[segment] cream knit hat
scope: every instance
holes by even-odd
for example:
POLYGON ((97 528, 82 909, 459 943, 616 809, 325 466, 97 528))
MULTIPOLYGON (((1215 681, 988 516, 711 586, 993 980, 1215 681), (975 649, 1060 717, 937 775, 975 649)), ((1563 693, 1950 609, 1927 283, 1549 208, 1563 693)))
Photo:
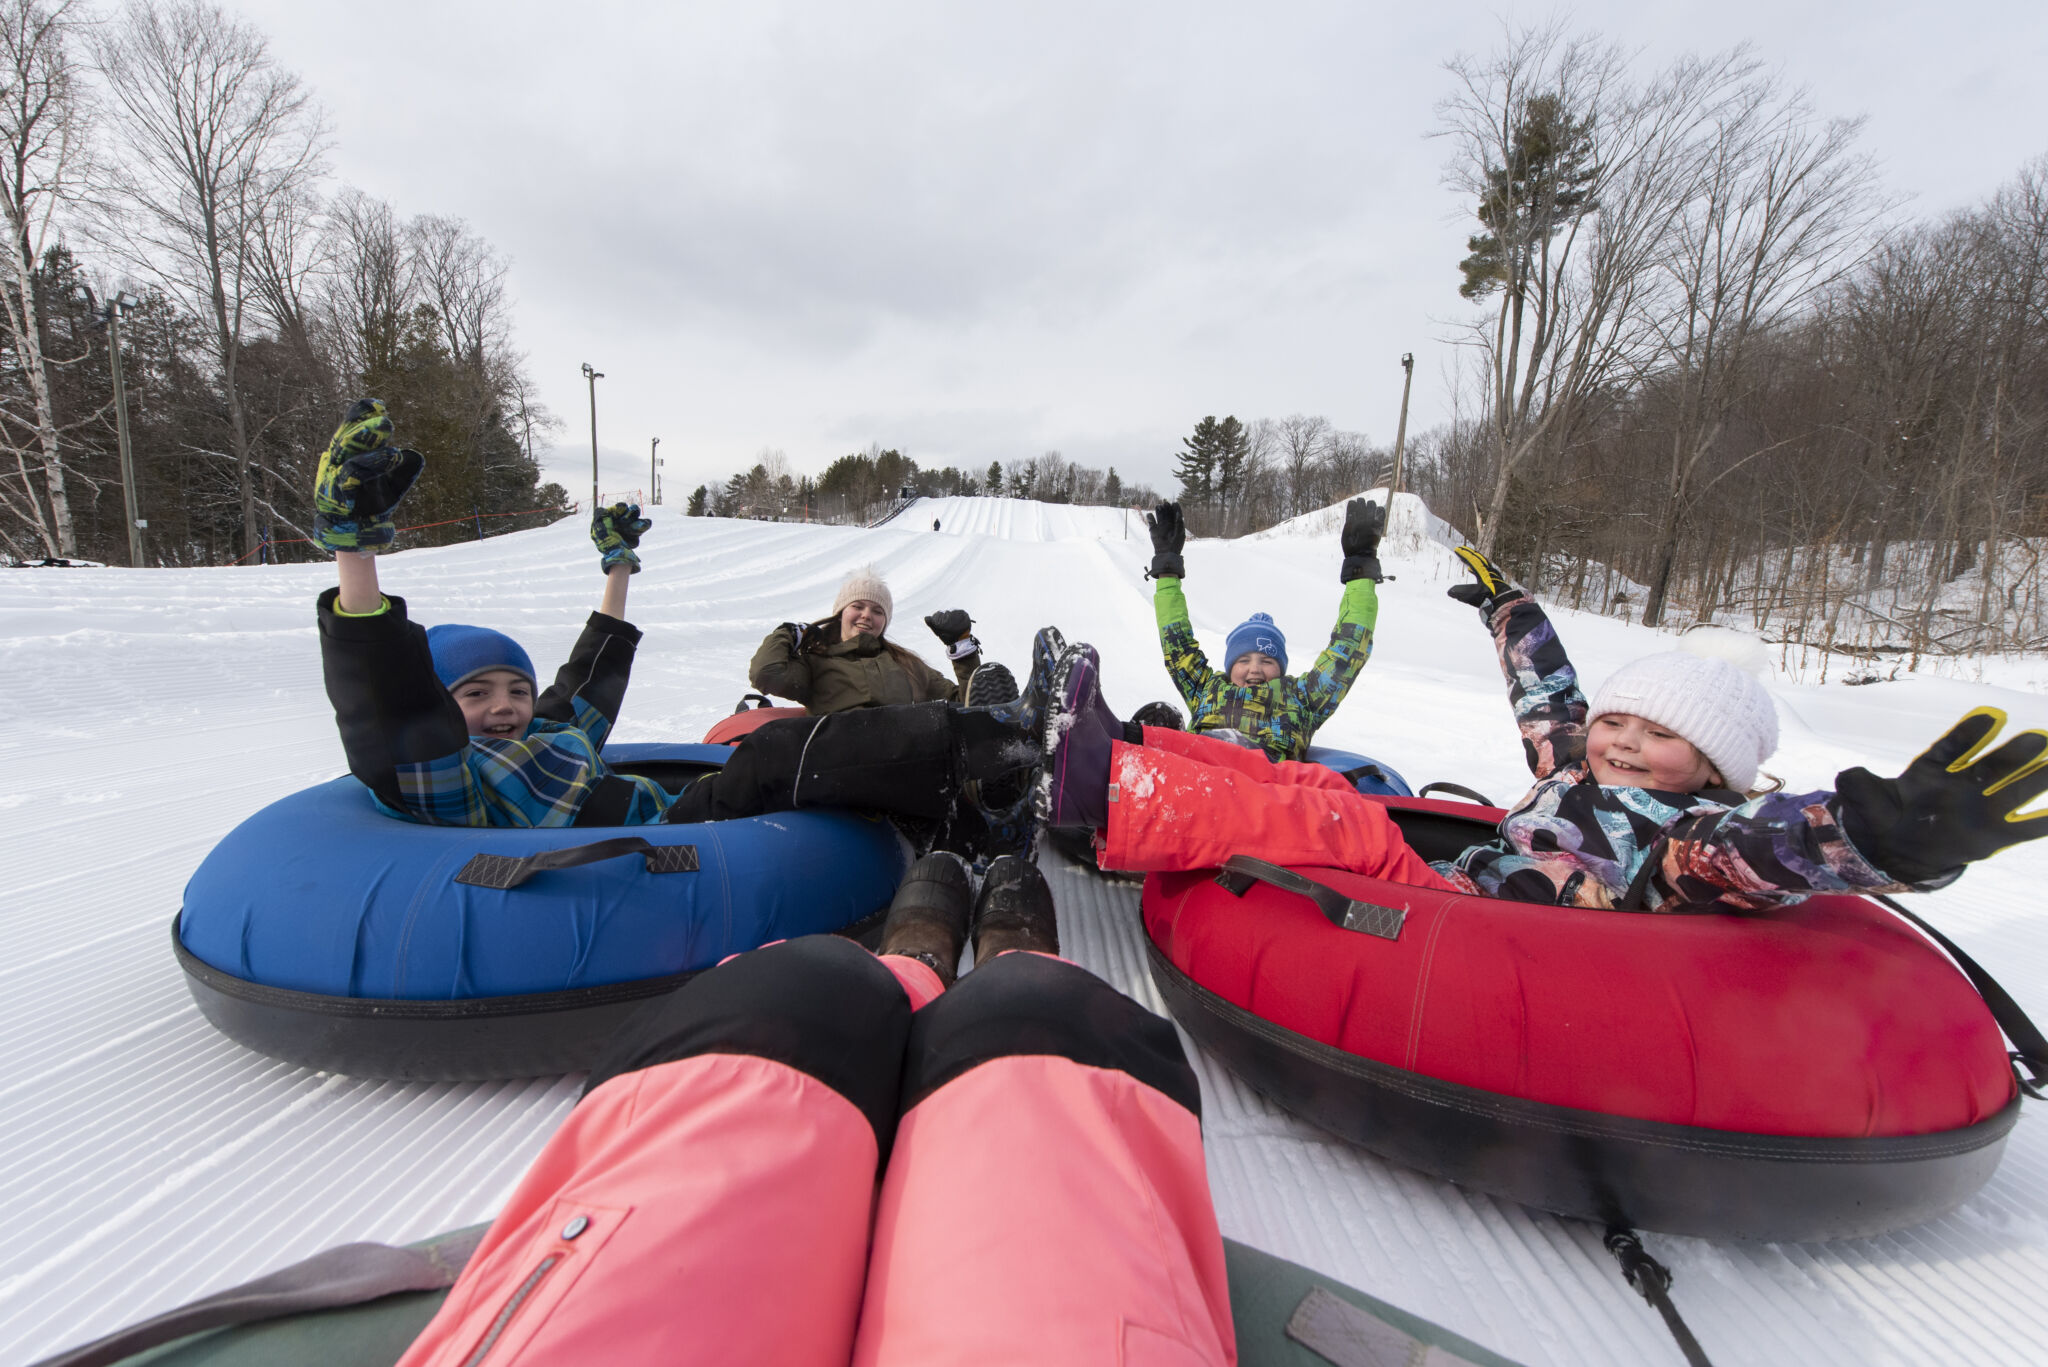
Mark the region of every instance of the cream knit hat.
POLYGON ((1588 714, 1588 724, 1607 713, 1631 714, 1665 727, 1697 747, 1734 791, 1745 792, 1755 784, 1759 764, 1777 749, 1779 734, 1775 705, 1759 679, 1729 660, 1681 650, 1644 657, 1622 667, 1597 691, 1588 714))
POLYGON ((856 600, 865 600, 879 604, 892 622, 894 615, 892 594, 874 565, 865 565, 850 572, 840 587, 831 611, 832 616, 838 616, 848 604, 856 600))

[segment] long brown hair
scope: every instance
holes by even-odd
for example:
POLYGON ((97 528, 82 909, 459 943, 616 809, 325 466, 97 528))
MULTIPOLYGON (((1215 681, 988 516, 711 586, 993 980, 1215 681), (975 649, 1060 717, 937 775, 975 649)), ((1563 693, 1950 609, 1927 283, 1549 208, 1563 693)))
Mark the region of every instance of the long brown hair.
MULTIPOLYGON (((803 652, 809 654, 818 654, 844 641, 840 616, 836 614, 812 623, 805 634, 803 652)), ((933 667, 915 652, 889 639, 885 628, 879 639, 882 646, 899 664, 907 669, 914 663, 930 671, 933 667)))

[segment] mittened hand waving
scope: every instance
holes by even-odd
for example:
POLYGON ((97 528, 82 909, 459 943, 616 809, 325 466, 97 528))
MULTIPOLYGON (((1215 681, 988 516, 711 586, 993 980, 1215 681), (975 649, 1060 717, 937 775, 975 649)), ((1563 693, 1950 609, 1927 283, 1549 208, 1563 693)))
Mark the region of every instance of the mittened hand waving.
POLYGON ((314 540, 329 552, 374 551, 392 544, 397 530, 390 514, 422 472, 425 462, 419 453, 392 445, 393 426, 384 403, 375 399, 361 399, 352 404, 321 457, 316 474, 314 540))
POLYGON ((949 659, 957 661, 980 652, 981 646, 977 639, 971 635, 972 620, 966 610, 954 609, 940 611, 927 615, 924 620, 926 624, 946 647, 949 659))
POLYGON ((2038 730, 2023 731, 1987 754, 1983 753, 2006 722, 2006 713, 1988 706, 1969 713, 1894 779, 1883 779, 1860 767, 1839 773, 1836 783, 1842 826, 1851 843, 1876 867, 1900 883, 1929 883, 2009 846, 2048 835, 2048 813, 2021 814, 2019 809, 2048 791, 2048 733, 2038 730))
POLYGON ((1155 512, 1145 516, 1155 552, 1146 577, 1155 579, 1169 577, 1178 579, 1186 577, 1182 554, 1185 538, 1185 530, 1180 509, 1177 503, 1169 502, 1159 505, 1155 512))
POLYGON ((642 534, 651 527, 651 520, 641 515, 641 508, 637 504, 616 503, 607 507, 599 507, 593 515, 591 537, 600 553, 603 571, 608 572, 617 565, 628 565, 630 573, 637 573, 641 567, 637 549, 642 534))
POLYGON ((1385 578, 1376 552, 1385 528, 1385 511, 1381 506, 1362 499, 1351 499, 1347 506, 1345 523, 1341 535, 1341 546, 1344 557, 1339 577, 1344 584, 1362 578, 1379 581, 1385 578))
POLYGON ((1476 607, 1488 622, 1499 605, 1524 597, 1523 593, 1512 585, 1487 557, 1470 547, 1458 547, 1454 552, 1476 578, 1478 583, 1457 585, 1447 590, 1448 596, 1476 607))

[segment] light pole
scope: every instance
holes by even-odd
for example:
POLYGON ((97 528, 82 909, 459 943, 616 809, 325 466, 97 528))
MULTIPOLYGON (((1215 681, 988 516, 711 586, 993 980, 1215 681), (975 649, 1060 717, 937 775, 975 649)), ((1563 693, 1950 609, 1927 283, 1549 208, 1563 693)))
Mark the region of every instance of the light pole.
POLYGON ((1392 483, 1389 492, 1389 516, 1391 512, 1392 496, 1400 490, 1402 478, 1402 466, 1410 388, 1412 381, 1413 353, 1404 353, 1401 358, 1401 364, 1404 371, 1403 393, 1394 452, 1392 483))
POLYGON ((592 512, 594 516, 599 506, 599 486, 597 432, 595 409, 595 380, 603 377, 603 373, 595 371, 589 363, 585 362, 580 368, 589 385, 589 392, 592 458, 592 512))
POLYGON ((658 472, 660 463, 656 454, 661 438, 655 436, 651 439, 650 456, 650 503, 657 506, 661 503, 659 477, 658 472))
POLYGON ((148 523, 140 516, 126 408, 119 328, 119 321, 139 305, 141 300, 125 292, 119 292, 103 305, 97 305, 90 287, 80 284, 73 291, 74 297, 85 304, 99 322, 108 327, 111 376, 116 410, 117 442, 122 481, 131 566, 144 567, 143 532, 148 523))

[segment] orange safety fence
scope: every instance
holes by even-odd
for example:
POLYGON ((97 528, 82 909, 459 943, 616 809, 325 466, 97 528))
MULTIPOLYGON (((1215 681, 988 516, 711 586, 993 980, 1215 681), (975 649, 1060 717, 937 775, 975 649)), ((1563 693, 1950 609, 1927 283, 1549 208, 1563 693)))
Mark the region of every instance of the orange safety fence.
MULTIPOLYGON (((476 513, 432 523, 400 527, 397 531, 406 532, 479 521, 483 519, 522 516, 538 513, 558 513, 563 510, 548 508, 486 514, 476 513)), ((311 538, 273 538, 262 541, 257 547, 228 563, 232 565, 239 564, 271 547, 289 544, 308 544, 311 538)), ((573 517, 580 509, 580 503, 571 506, 565 515, 573 517)))

